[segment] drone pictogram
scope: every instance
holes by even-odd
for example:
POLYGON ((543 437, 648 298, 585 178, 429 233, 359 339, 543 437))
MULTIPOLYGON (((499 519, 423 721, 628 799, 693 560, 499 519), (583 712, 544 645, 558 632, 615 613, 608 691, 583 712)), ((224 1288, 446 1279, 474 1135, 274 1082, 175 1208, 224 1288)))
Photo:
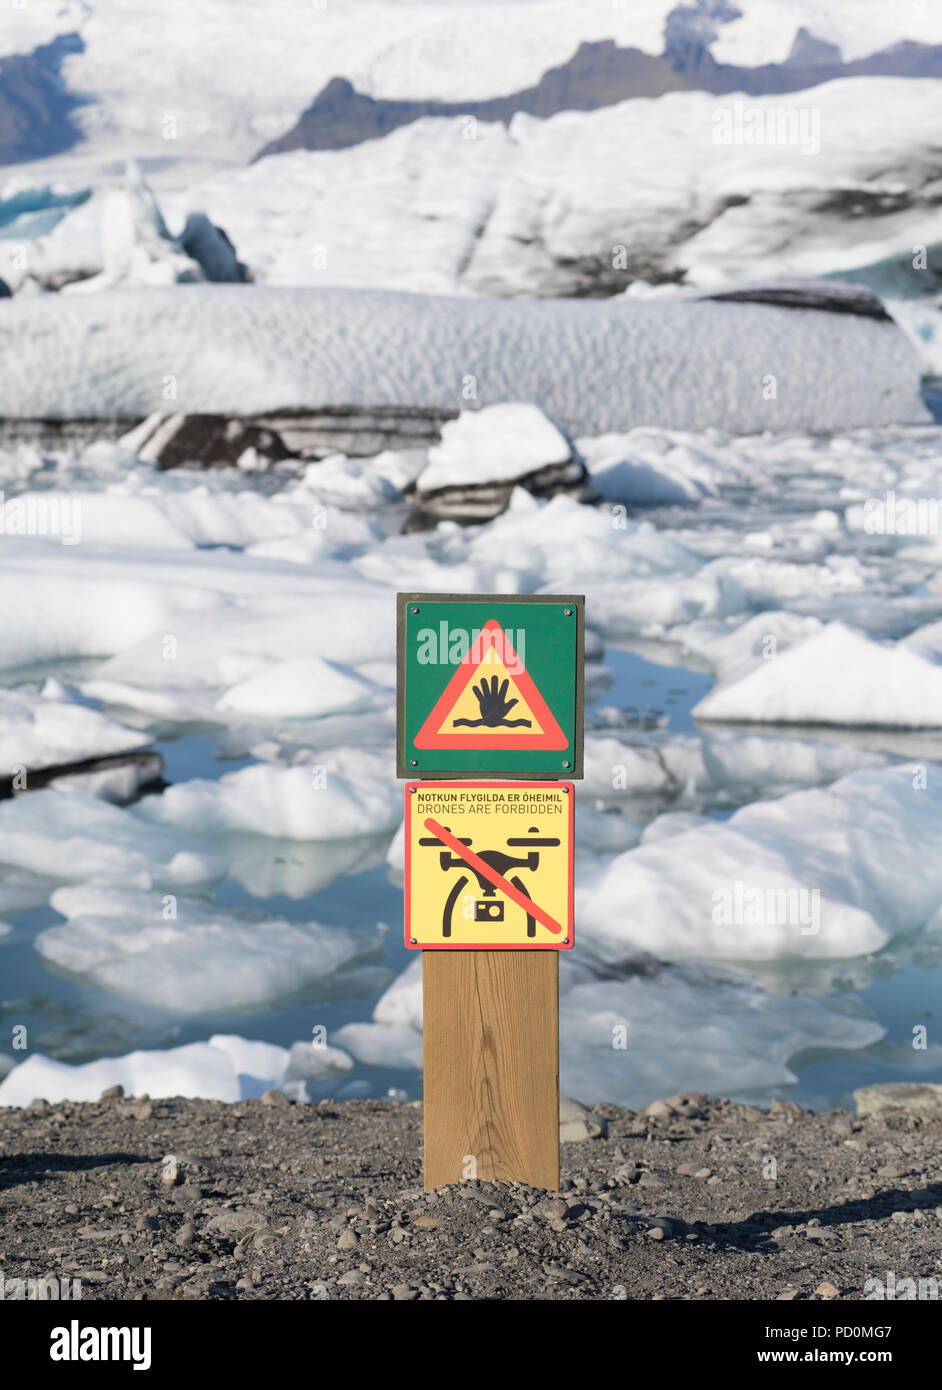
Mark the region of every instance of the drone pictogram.
MULTIPOLYGON (((518 875, 506 877, 510 869, 535 871, 540 867, 540 849, 561 846, 558 837, 541 836, 537 827, 531 827, 526 836, 509 836, 505 843, 509 849, 527 849, 525 856, 515 856, 498 849, 473 850, 471 837, 454 837, 448 828, 428 819, 424 824, 438 833, 417 840, 420 846, 440 849, 439 866, 443 872, 469 869, 476 879, 481 896, 474 903, 474 922, 504 922, 507 903, 498 896, 498 891, 525 912, 527 937, 534 938, 538 921, 555 933, 561 930, 560 925, 533 901, 525 884, 518 875)), ((445 901, 442 916, 442 936, 451 938, 454 912, 470 879, 466 872, 452 884, 445 901)))

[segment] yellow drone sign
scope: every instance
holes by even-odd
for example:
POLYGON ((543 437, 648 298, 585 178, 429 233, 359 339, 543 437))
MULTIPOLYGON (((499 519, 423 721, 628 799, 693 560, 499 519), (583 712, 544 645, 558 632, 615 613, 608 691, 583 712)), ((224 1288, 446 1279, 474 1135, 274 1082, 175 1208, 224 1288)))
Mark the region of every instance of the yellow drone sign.
POLYGON ((409 783, 406 788, 405 941, 412 949, 571 949, 573 940, 573 784, 553 782, 422 782, 409 783))

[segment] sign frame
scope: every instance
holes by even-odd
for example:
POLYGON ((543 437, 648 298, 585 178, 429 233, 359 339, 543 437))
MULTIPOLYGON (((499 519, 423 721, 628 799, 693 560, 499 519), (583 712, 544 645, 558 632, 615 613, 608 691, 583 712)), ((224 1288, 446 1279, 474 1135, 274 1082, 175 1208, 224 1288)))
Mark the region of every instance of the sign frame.
MULTIPOLYGON (((584 595, 552 594, 464 594, 407 592, 397 594, 397 778, 411 780, 501 779, 544 781, 555 780, 566 781, 583 778, 585 601, 584 595), (540 761, 537 767, 508 766, 500 760, 501 748, 481 749, 489 757, 486 767, 455 767, 454 763, 463 761, 460 756, 449 757, 450 749, 418 750, 412 742, 407 745, 407 680, 408 674, 407 631, 408 609, 425 603, 489 605, 561 605, 572 608, 575 621, 575 667, 573 678, 572 752, 568 760, 542 749, 527 750, 524 755, 540 761), (441 764, 422 766, 426 759, 441 753, 441 764)), ((519 754, 519 748, 507 748, 513 754, 519 754)), ((453 673, 460 670, 460 665, 450 668, 453 673)))
POLYGON ((464 779, 438 780, 412 778, 405 787, 404 941, 408 950, 485 951, 550 951, 559 952, 571 950, 574 944, 574 817, 575 789, 573 783, 548 780, 525 779, 517 781, 494 779, 471 781, 464 779), (518 791, 555 790, 568 799, 567 823, 568 827, 566 920, 561 924, 567 935, 557 941, 541 942, 499 941, 467 943, 429 942, 411 936, 412 891, 412 797, 419 791, 433 790, 457 789, 461 790, 518 791))

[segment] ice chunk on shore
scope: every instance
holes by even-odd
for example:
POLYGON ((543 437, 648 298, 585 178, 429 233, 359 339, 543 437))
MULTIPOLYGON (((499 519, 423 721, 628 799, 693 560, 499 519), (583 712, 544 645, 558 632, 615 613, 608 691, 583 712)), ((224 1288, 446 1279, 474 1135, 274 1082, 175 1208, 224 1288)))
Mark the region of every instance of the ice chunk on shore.
MULTIPOLYGON (((294 1067, 294 1050, 233 1035, 212 1035, 209 1040, 163 1050, 136 1051, 124 1056, 111 1057, 73 1066, 37 1053, 13 1068, 0 1084, 0 1106, 25 1106, 38 1096, 50 1102, 98 1100, 103 1090, 120 1083, 127 1096, 148 1095, 156 1099, 176 1096, 202 1098, 232 1102, 260 1097, 268 1088, 277 1087, 299 1100, 307 1099, 307 1086, 294 1067)), ((339 1049, 329 1048, 330 1062, 339 1077, 347 1070, 339 1049)), ((321 1076, 317 1090, 332 1089, 329 1076, 321 1076)))
POLYGON ((331 977, 379 950, 383 931, 367 931, 273 918, 260 912, 234 911, 181 896, 77 884, 57 891, 51 898, 52 907, 68 921, 40 932, 35 943, 40 954, 64 971, 127 998, 186 1013, 258 1009, 288 998, 310 1000, 329 994, 331 977))

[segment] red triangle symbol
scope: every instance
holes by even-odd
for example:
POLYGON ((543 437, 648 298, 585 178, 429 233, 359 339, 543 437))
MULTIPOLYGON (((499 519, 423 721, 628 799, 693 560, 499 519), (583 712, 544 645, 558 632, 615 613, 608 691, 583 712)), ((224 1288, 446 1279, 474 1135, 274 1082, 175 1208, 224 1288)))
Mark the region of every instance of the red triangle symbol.
POLYGON ((486 750, 503 749, 566 750, 570 743, 499 623, 494 618, 488 621, 463 658, 414 739, 414 746, 421 749, 486 750))

